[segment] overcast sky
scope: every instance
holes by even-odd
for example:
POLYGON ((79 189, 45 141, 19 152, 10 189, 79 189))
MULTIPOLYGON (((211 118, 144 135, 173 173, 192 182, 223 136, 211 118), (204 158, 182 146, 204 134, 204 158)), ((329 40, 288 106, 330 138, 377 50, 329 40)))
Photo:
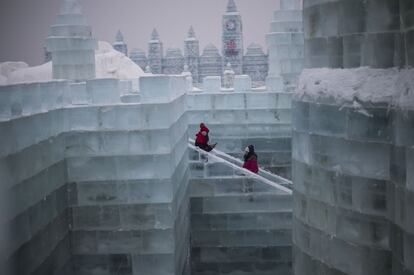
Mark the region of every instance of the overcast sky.
MULTIPOLYGON (((147 44, 153 27, 157 28, 165 49, 174 46, 182 48, 182 44, 190 25, 193 25, 202 48, 210 42, 214 43, 217 47, 221 48, 221 20, 227 4, 227 0, 80 0, 83 7, 83 11, 92 27, 94 38, 113 43, 118 28, 122 31, 129 48, 141 48, 147 51, 147 44)), ((0 0, 0 62, 7 61, 24 61, 32 65, 37 65, 43 63, 43 45, 49 31, 49 26, 54 23, 59 10, 60 0, 0 0)), ((265 48, 265 35, 269 28, 273 13, 279 6, 279 0, 235 0, 243 20, 245 49, 251 42, 257 42, 265 48)))

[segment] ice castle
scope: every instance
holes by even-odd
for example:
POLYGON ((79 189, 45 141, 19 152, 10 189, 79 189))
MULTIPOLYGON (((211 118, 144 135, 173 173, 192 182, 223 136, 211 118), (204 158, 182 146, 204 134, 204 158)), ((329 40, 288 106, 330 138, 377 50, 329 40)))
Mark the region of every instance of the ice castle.
MULTIPOLYGON (((248 46, 245 53, 243 42, 243 29, 242 18, 234 1, 229 1, 225 12, 223 16, 222 37, 222 45, 220 53, 214 45, 208 44, 200 55, 199 41, 192 26, 190 28, 184 43, 184 55, 180 48, 167 48, 164 56, 164 50, 162 41, 156 29, 153 30, 148 46, 148 55, 141 49, 134 49, 129 53, 130 58, 144 70, 148 65, 152 73, 173 74, 181 74, 184 70, 184 64, 188 65, 189 70, 192 74, 194 84, 202 83, 205 76, 222 76, 227 64, 230 63, 236 74, 245 74, 250 76, 254 87, 259 87, 264 85, 268 72, 268 56, 259 44, 254 43, 248 46)), ((128 56, 127 44, 124 41, 122 35, 119 31, 116 36, 116 40, 113 47, 128 56)))
MULTIPOLYGON (((414 144, 414 73, 413 6, 410 0, 390 1, 386 0, 368 1, 281 0, 266 38, 269 51, 269 70, 265 87, 253 88, 251 76, 241 74, 233 64, 224 75, 192 73, 190 63, 183 64, 183 72, 163 74, 152 67, 146 74, 130 60, 104 43, 96 43, 77 0, 62 0, 62 8, 46 42, 53 61, 36 68, 27 68, 21 63, 0 64, 0 274, 55 275, 160 275, 169 274, 252 275, 289 274, 414 275, 414 186, 413 182, 414 144), (192 139, 201 121, 211 129, 211 139, 219 143, 217 150, 207 153, 196 148, 192 139), (241 168, 242 149, 250 144, 255 144, 262 168, 257 175, 241 168), (202 76, 202 85, 194 88, 192 79, 202 76)), ((215 46, 209 46, 205 57, 223 58, 215 46)), ((180 56, 180 50, 168 50, 168 57, 180 56)), ((126 48, 119 33, 117 46, 126 48)), ((208 72, 216 70, 215 63, 210 62, 208 72)), ((231 13, 236 5, 230 0, 228 6, 231 13)), ((161 69, 164 63, 154 62, 155 68, 161 69)))

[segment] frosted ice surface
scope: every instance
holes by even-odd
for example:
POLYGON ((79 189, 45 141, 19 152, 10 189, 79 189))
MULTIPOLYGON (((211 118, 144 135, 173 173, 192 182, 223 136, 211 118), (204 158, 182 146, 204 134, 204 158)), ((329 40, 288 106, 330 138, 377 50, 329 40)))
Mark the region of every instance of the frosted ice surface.
POLYGON ((205 77, 203 81, 203 88, 204 92, 211 93, 215 93, 220 92, 221 88, 221 77, 219 76, 207 76, 209 77, 205 77))
POLYGON ((90 101, 91 100, 87 93, 86 88, 86 84, 84 83, 73 83, 69 85, 71 86, 70 87, 71 103, 74 105, 81 105, 88 104, 90 101))
POLYGON ((119 81, 116 79, 93 79, 95 80, 90 80, 86 82, 86 87, 87 91, 91 97, 93 104, 115 104, 120 102, 119 81))
POLYGON ((236 75, 234 81, 234 88, 235 92, 246 92, 251 91, 252 87, 252 85, 251 78, 247 75, 236 75))
POLYGON ((213 108, 219 110, 243 109, 245 108, 245 103, 243 94, 235 94, 230 94, 211 95, 214 106, 211 106, 209 109, 213 108))
POLYGON ((143 103, 165 103, 175 99, 180 96, 185 94, 186 90, 186 82, 184 76, 145 76, 140 79, 140 89, 141 99, 143 103))
POLYGON ((78 0, 62 0, 61 3, 61 8, 60 10, 61 14, 82 14, 82 8, 78 0))

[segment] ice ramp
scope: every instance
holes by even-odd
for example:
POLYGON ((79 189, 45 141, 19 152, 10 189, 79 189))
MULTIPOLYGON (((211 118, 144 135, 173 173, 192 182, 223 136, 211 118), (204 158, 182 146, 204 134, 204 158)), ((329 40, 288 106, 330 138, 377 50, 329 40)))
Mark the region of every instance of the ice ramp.
POLYGON ((287 275, 292 273, 291 264, 292 209, 293 204, 289 181, 272 175, 262 176, 241 168, 241 161, 217 150, 209 153, 195 147, 190 140, 189 146, 191 229, 191 275, 207 274, 252 275, 279 274, 287 275), (274 181, 267 179, 271 177, 274 181))

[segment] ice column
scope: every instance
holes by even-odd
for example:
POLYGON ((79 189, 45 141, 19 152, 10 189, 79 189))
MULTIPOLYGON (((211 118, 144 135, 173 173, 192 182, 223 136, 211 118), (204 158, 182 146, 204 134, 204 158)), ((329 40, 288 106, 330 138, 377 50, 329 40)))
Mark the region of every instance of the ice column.
POLYGON ((81 81, 95 78, 95 50, 97 47, 97 42, 92 38, 91 27, 87 25, 85 18, 82 14, 81 6, 77 0, 63 0, 56 24, 51 26, 50 34, 46 41, 47 45, 47 50, 52 53, 53 75, 53 79, 68 79, 77 81, 81 81))
POLYGON ((291 91, 296 87, 297 79, 303 68, 303 58, 304 46, 302 20, 301 0, 281 0, 280 5, 280 10, 274 12, 274 17, 270 29, 270 33, 267 34, 266 39, 269 52, 269 70, 266 84, 269 91, 291 91))

